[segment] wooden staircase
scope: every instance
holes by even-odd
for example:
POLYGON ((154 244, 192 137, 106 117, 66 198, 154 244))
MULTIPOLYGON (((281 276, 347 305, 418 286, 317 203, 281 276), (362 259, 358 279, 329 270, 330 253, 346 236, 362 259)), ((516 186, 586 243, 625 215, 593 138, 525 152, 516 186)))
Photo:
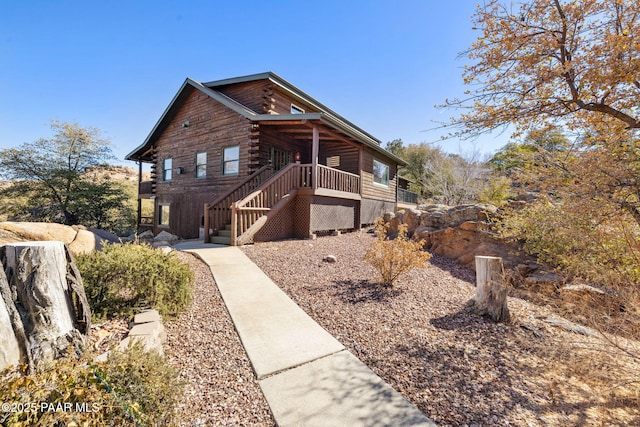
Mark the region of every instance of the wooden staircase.
MULTIPOLYGON (((231 220, 231 205, 235 202, 245 197, 256 189, 266 180, 272 176, 272 167, 269 165, 262 167, 238 184, 220 196, 210 204, 205 204, 204 209, 204 243, 211 243, 213 237, 229 237, 225 231, 230 230, 231 220)), ((231 244, 226 241, 222 244, 231 244)), ((223 238, 218 240, 222 242, 223 238)))
POLYGON ((223 228, 218 231, 218 235, 210 237, 210 243, 220 244, 225 245, 231 245, 231 224, 225 224, 223 228))
POLYGON ((264 182, 252 193, 232 205, 231 224, 231 245, 242 245, 252 242, 253 236, 265 225, 269 218, 275 215, 295 198, 298 189, 312 187, 312 166, 293 163, 281 170, 271 178, 264 182))
POLYGON ((303 164, 293 163, 278 171, 275 175, 271 175, 271 168, 265 166, 219 198, 212 204, 205 205, 205 243, 215 243, 233 245, 240 245, 251 243, 255 235, 266 223, 295 198, 299 191, 305 189, 321 195, 333 197, 359 199, 360 185, 360 176, 321 165, 303 164))

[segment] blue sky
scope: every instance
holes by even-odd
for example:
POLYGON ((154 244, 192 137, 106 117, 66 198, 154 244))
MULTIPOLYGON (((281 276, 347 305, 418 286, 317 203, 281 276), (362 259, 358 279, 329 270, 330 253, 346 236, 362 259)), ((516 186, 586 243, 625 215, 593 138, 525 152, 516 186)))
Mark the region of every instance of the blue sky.
MULTIPOLYGON (((49 121, 54 119, 99 128, 111 141, 118 160, 142 143, 186 77, 205 82, 271 70, 385 143, 400 137, 406 144, 438 140, 443 131, 425 132, 456 112, 433 107, 464 92, 461 75, 465 59, 456 59, 477 37, 470 20, 477 2, 468 0, 328 1, 319 2, 246 0, 242 1, 138 1, 0 0, 0 149, 50 136, 49 121)), ((507 142, 507 136, 486 137, 476 142, 475 149, 491 154, 507 142)), ((471 142, 447 141, 440 144, 446 151, 468 153, 475 147, 471 142)))

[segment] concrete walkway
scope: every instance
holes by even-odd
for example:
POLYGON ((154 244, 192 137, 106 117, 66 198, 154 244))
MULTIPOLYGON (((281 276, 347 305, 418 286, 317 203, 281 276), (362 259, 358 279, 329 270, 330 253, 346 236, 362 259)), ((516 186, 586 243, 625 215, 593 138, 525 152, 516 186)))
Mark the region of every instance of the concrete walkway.
POLYGON ((239 248, 195 242, 184 242, 174 247, 195 254, 208 264, 256 374, 258 381, 278 426, 436 426, 428 418, 380 378, 304 312, 253 263, 239 248))

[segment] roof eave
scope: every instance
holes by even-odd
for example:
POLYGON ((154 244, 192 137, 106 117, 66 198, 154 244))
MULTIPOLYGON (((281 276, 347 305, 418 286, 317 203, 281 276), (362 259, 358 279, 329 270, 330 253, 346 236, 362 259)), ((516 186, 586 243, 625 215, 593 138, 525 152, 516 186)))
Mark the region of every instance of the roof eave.
POLYGON ((323 115, 322 121, 335 127, 342 131, 344 133, 361 142, 376 151, 393 160, 404 167, 409 164, 404 160, 385 149, 380 145, 380 141, 357 127, 351 126, 347 123, 344 123, 331 116, 323 115))
POLYGON ((171 120, 173 109, 178 107, 179 101, 189 95, 186 91, 189 87, 199 90, 229 108, 248 119, 253 119, 257 114, 235 102, 229 98, 221 94, 206 87, 201 83, 192 79, 187 78, 182 85, 157 122, 154 127, 145 140, 141 145, 125 156, 125 160, 139 161, 146 154, 168 122, 171 120))
POLYGON ((329 108, 275 73, 271 72, 264 72, 255 74, 227 79, 208 82, 203 85, 209 88, 233 84, 242 83, 260 80, 268 80, 282 88, 295 98, 311 105, 328 116, 334 116, 336 121, 339 121, 355 129, 360 133, 373 141, 380 143, 375 137, 329 108))

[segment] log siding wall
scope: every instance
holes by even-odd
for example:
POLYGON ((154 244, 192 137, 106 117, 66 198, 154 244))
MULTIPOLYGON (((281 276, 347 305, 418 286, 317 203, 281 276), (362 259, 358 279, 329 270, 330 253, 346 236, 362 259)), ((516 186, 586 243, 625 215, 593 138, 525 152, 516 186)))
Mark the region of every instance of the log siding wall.
MULTIPOLYGON (((172 181, 163 181, 160 172, 156 184, 156 207, 161 203, 170 203, 170 227, 157 228, 166 230, 186 238, 197 238, 202 219, 204 204, 213 200, 222 191, 245 177, 248 173, 249 153, 249 124, 246 119, 215 101, 200 91, 193 91, 159 138, 156 144, 156 170, 161 171, 163 159, 172 158, 172 181), (238 175, 226 176, 222 175, 222 152, 224 147, 240 146, 240 171, 238 175), (196 153, 207 152, 206 178, 195 178, 196 153), (183 173, 177 174, 178 168, 183 168, 183 173)), ((158 224, 158 209, 154 223, 158 224)))
MULTIPOLYGON (((279 132, 277 125, 262 125, 253 128, 249 120, 219 103, 199 90, 193 88, 155 143, 152 170, 157 172, 154 181, 156 190, 154 231, 167 230, 184 238, 197 238, 202 224, 204 203, 209 203, 228 188, 239 182, 260 166, 268 163, 272 147, 293 153, 300 152, 302 163, 311 163, 311 140, 297 138, 279 132), (239 175, 223 176, 222 152, 225 147, 240 146, 239 175), (170 203, 170 223, 168 228, 158 226, 158 206, 170 203), (196 153, 207 153, 206 177, 196 178, 196 153), (171 157, 173 170, 171 182, 162 181, 162 161, 171 157), (175 172, 181 167, 184 172, 180 174, 175 172)), ((304 197, 297 200, 281 213, 269 234, 266 229, 258 238, 268 235, 307 237, 309 232, 356 227, 361 224, 370 224, 379 215, 396 206, 397 164, 372 150, 355 142, 323 141, 321 129, 318 163, 326 166, 328 158, 339 157, 339 164, 331 166, 344 171, 360 175, 361 202, 304 197), (373 183, 373 158, 389 165, 389 188, 373 183), (326 223, 328 217, 337 217, 339 221, 326 223)), ((308 113, 317 112, 309 105, 292 98, 287 91, 266 80, 213 88, 260 114, 289 114, 292 103, 308 113)))
POLYGON ((397 165, 368 149, 363 149, 361 179, 362 197, 367 199, 378 200, 389 202, 396 202, 397 165), (373 182, 373 160, 374 158, 388 165, 389 167, 389 183, 388 187, 383 186, 373 182))

